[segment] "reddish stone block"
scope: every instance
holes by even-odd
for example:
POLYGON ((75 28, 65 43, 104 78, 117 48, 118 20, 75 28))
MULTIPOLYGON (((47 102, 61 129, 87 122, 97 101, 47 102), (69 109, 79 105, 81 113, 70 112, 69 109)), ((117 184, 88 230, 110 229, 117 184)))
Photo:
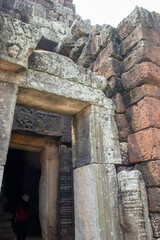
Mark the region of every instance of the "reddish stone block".
POLYGON ((128 140, 128 144, 129 158, 131 163, 135 163, 147 161, 152 160, 160 159, 160 129, 155 128, 151 128, 149 129, 143 130, 139 132, 129 135, 128 140))
POLYGON ((159 59, 160 51, 160 47, 158 47, 146 41, 140 41, 129 55, 124 59, 123 64, 124 72, 128 71, 130 69, 136 64, 146 60, 147 58, 147 61, 150 61, 155 64, 159 66, 160 66, 160 57, 159 59))
POLYGON ((115 118, 117 125, 119 137, 120 141, 126 141, 128 136, 130 133, 129 125, 126 119, 125 114, 116 114, 115 118))
POLYGON ((152 28, 154 27, 154 23, 152 17, 151 18, 151 13, 145 9, 141 8, 137 6, 131 13, 131 14, 121 21, 117 28, 118 32, 122 39, 126 38, 140 23, 147 27, 152 28))
POLYGON ((153 85, 145 84, 139 87, 137 87, 130 91, 129 93, 125 94, 123 98, 125 107, 129 107, 129 106, 134 104, 139 101, 146 96, 151 97, 160 98, 160 87, 155 86, 153 85))
POLYGON ((147 187, 160 187, 160 160, 155 160, 157 161, 153 161, 137 164, 136 167, 140 172, 141 170, 141 172, 143 176, 143 178, 147 187))
POLYGON ((108 81, 107 90, 106 88, 106 93, 105 93, 107 97, 111 98, 112 97, 117 93, 122 92, 123 92, 124 89, 123 88, 122 83, 120 78, 115 77, 111 77, 108 81))
POLYGON ((114 76, 116 77, 120 77, 121 71, 121 61, 118 60, 113 58, 108 57, 108 55, 105 55, 105 51, 102 51, 98 56, 96 60, 93 64, 93 70, 94 72, 98 72, 99 75, 103 76, 108 79, 114 76))
POLYGON ((153 231, 153 235, 156 239, 154 240, 158 239, 156 240, 159 240, 160 236, 160 213, 151 213, 150 216, 151 220, 151 224, 153 231))
POLYGON ((149 211, 152 212, 160 212, 160 188, 156 187, 154 188, 147 188, 148 199, 149 207, 149 211))
POLYGON ((134 28, 134 30, 127 38, 123 40, 123 47, 122 54, 125 55, 140 41, 143 40, 145 40, 154 44, 160 46, 160 35, 159 31, 156 30, 152 28, 148 28, 145 26, 141 24, 139 24, 135 30, 134 28))
POLYGON ((127 72, 123 74, 122 75, 122 82, 123 86, 126 90, 130 90, 145 83, 149 83, 148 84, 160 86, 160 67, 150 62, 143 62, 139 64, 138 64, 133 67, 127 72))
POLYGON ((145 97, 145 98, 141 100, 135 105, 127 109, 126 114, 127 118, 133 132, 136 132, 143 129, 150 127, 155 127, 160 128, 160 100, 155 98, 149 97, 145 97))

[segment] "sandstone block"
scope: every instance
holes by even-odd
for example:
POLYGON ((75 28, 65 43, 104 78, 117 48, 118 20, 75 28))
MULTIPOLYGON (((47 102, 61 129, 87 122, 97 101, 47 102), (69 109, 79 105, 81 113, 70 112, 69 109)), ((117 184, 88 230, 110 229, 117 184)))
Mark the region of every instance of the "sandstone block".
POLYGON ((160 238, 160 213, 150 213, 151 223, 153 231, 153 235, 155 238, 155 240, 159 240, 160 238))
POLYGON ((120 145, 120 149, 122 160, 122 164, 124 165, 128 165, 129 163, 128 147, 128 146, 127 142, 121 142, 120 145))
POLYGON ((152 212, 159 212, 160 214, 160 200, 159 202, 160 196, 160 188, 156 187, 152 188, 148 188, 147 191, 148 195, 149 211, 152 212))
POLYGON ((71 28, 71 32, 73 35, 74 36, 77 38, 80 38, 84 36, 88 36, 90 32, 91 28, 91 25, 85 24, 85 23, 81 21, 75 20, 72 25, 71 28))
POLYGON ((143 84, 146 83, 153 85, 157 85, 159 88, 160 84, 160 67, 150 62, 143 62, 139 64, 138 64, 133 67, 127 72, 123 74, 122 75, 122 82, 124 89, 129 90, 130 90, 143 84))
POLYGON ((121 163, 120 149, 119 147, 118 134, 116 124, 115 124, 113 112, 107 112, 105 108, 101 108, 97 106, 92 106, 83 110, 77 114, 73 120, 73 153, 74 151, 73 158, 73 165, 75 168, 83 166, 88 164, 95 163, 121 163))
POLYGON ((28 58, 29 56, 37 45, 39 40, 40 40, 41 36, 40 30, 33 27, 32 25, 26 24, 7 15, 1 12, 0 14, 1 32, 1 36, 2 40, 0 44, 1 51, 0 56, 0 68, 7 70, 13 71, 22 70, 26 69, 28 66, 28 58))
POLYGON ((159 175, 160 171, 160 160, 154 160, 156 161, 152 161, 144 163, 137 164, 136 167, 142 174, 144 180, 147 187, 160 187, 160 179, 159 175))
POLYGON ((90 239, 94 240, 103 239, 108 239, 113 240, 117 239, 122 240, 122 234, 121 229, 119 225, 119 218, 117 209, 117 182, 116 178, 115 165, 93 164, 74 169, 74 187, 75 215, 75 237, 77 240, 86 239, 90 239))
POLYGON ((124 237, 126 240, 137 239, 148 239, 152 240, 151 224, 148 216, 147 197, 144 181, 143 180, 140 172, 136 170, 130 171, 125 171, 125 170, 118 173, 118 182, 119 202, 120 222, 123 229, 124 237))
POLYGON ((75 36, 72 35, 72 34, 68 34, 66 35, 60 40, 58 45, 56 49, 56 52, 65 56, 69 56, 70 52, 72 49, 73 48, 74 48, 76 40, 75 36))
POLYGON ((125 94, 123 100, 124 98, 124 103, 126 107, 130 107, 129 106, 134 104, 136 103, 146 96, 150 97, 154 97, 160 99, 160 87, 159 87, 152 85, 146 84, 141 85, 143 86, 137 87, 136 87, 129 92, 130 93, 125 94))
POLYGON ((122 39, 125 39, 140 23, 149 28, 153 28, 154 26, 154 22, 150 12, 143 8, 137 6, 131 13, 130 15, 121 21, 117 28, 119 34, 122 39))
POLYGON ((143 40, 145 40, 149 42, 158 46, 160 46, 160 35, 159 31, 156 30, 152 28, 148 28, 142 24, 139 24, 128 37, 123 40, 123 47, 122 54, 125 55, 139 42, 143 40))
POLYGON ((78 59, 77 64, 80 66, 82 66, 86 68, 89 68, 90 66, 93 62, 93 61, 90 50, 90 45, 89 41, 87 42, 86 43, 79 58, 78 59))
POLYGON ((76 41, 75 46, 71 51, 69 57, 75 62, 77 61, 86 43, 88 39, 87 37, 83 37, 81 38, 80 38, 76 41))
POLYGON ((127 109, 126 114, 129 124, 130 122, 131 129, 135 132, 136 132, 143 129, 151 127, 160 128, 160 100, 155 98, 149 97, 143 97, 145 98, 141 100, 135 105, 134 106, 127 109))
POLYGON ((114 96, 116 93, 123 92, 124 89, 123 88, 122 83, 120 78, 114 77, 112 77, 107 81, 108 83, 106 91, 106 96, 110 98, 114 96))
POLYGON ((1 105, 0 114, 0 153, 1 151, 0 160, 0 165, 4 165, 6 161, 6 157, 7 155, 10 138, 14 113, 15 106, 17 97, 17 91, 18 91, 17 87, 11 84, 7 83, 0 82, 0 96, 1 94, 0 101, 0 107, 1 105))
POLYGON ((150 61, 155 64, 159 66, 160 66, 160 61, 159 57, 160 53, 160 47, 154 46, 153 44, 149 43, 146 41, 140 41, 129 55, 124 59, 123 63, 123 67, 125 72, 132 68, 134 65, 143 61, 150 61))
POLYGON ((126 141, 130 133, 129 125, 126 119, 125 114, 116 114, 115 117, 116 122, 118 130, 119 137, 120 141, 126 141))
POLYGON ((64 56, 60 55, 59 54, 46 51, 34 51, 32 55, 30 56, 29 61, 29 67, 37 71, 37 70, 40 71, 48 73, 52 75, 57 76, 64 79, 67 79, 74 82, 78 82, 82 84, 98 88, 100 87, 104 90, 106 89, 107 83, 106 79, 104 77, 98 76, 90 70, 87 71, 83 68, 78 66, 70 59, 64 56))
POLYGON ((116 93, 115 98, 116 109, 116 113, 120 114, 125 113, 125 107, 123 102, 123 98, 121 94, 120 93, 116 93))
POLYGON ((159 149, 160 145, 160 129, 155 128, 151 128, 149 129, 143 130, 133 134, 129 135, 128 140, 128 146, 130 162, 133 163, 140 162, 144 162, 149 160, 153 160, 160 159, 160 153, 159 149))
POLYGON ((117 60, 118 59, 111 58, 106 55, 105 56, 105 51, 102 51, 98 56, 96 60, 93 64, 93 70, 94 72, 98 72, 99 75, 103 76, 108 79, 112 77, 120 77, 121 71, 121 61, 117 60))

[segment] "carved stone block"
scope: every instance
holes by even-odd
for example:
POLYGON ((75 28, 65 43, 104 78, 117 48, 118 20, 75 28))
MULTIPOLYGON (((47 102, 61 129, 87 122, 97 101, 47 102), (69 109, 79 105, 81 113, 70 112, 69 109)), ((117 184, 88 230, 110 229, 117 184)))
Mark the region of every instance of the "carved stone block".
POLYGON ((124 236, 125 240, 152 240, 152 235, 150 221, 148 215, 148 210, 147 205, 148 207, 145 185, 144 181, 143 181, 141 173, 137 170, 129 171, 125 171, 125 170, 118 173, 119 195, 119 201, 120 221, 124 232, 124 236))
POLYGON ((41 37, 41 33, 39 29, 34 28, 32 25, 26 24, 5 14, 1 12, 0 13, 0 30, 1 28, 0 35, 0 47, 1 51, 0 56, 0 68, 7 70, 14 71, 26 69, 28 66, 28 58, 37 45, 37 44, 41 37))

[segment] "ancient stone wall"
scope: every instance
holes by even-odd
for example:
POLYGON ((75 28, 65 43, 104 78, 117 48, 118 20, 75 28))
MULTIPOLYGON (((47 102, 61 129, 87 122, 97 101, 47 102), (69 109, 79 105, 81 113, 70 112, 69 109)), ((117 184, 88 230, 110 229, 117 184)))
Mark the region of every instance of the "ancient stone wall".
MULTIPOLYGON (((138 240, 151 239, 150 220, 152 227, 154 239, 160 239, 160 183, 159 179, 160 165, 160 70, 160 15, 156 13, 151 13, 144 9, 136 7, 134 11, 115 28, 109 25, 97 26, 92 26, 86 21, 82 21, 75 13, 74 5, 69 1, 37 1, 6 0, 1 2, 1 10, 29 24, 25 25, 16 19, 16 23, 10 17, 11 26, 5 32, 5 24, 1 31, 4 35, 12 30, 16 33, 10 41, 10 35, 7 36, 7 44, 2 45, 4 50, 1 58, 0 67, 4 70, 18 71, 30 68, 23 75, 9 74, 3 71, 0 76, 2 82, 13 82, 20 87, 17 103, 27 105, 32 98, 32 107, 53 110, 57 108, 49 102, 55 101, 53 95, 61 93, 60 87, 62 80, 66 86, 64 94, 67 107, 60 110, 73 115, 87 106, 88 102, 101 105, 101 110, 97 107, 91 108, 92 112, 84 117, 92 116, 92 126, 97 127, 92 137, 94 139, 98 136, 99 141, 93 144, 105 150, 102 155, 98 150, 93 154, 94 158, 89 158, 88 162, 84 162, 86 154, 91 155, 86 150, 89 143, 81 142, 77 147, 76 153, 80 162, 74 162, 75 172, 75 178, 77 182, 90 174, 90 180, 89 185, 93 187, 96 195, 98 183, 95 187, 94 175, 96 171, 99 176, 102 172, 101 166, 97 171, 97 163, 104 163, 107 158, 107 163, 112 164, 106 167, 110 169, 117 165, 119 189, 119 204, 120 222, 126 240, 134 239, 138 240), (19 34, 20 29, 29 29, 34 32, 31 48, 27 47, 27 53, 21 55, 20 61, 18 60, 19 54, 19 47, 15 36, 19 34), (101 89, 105 92, 106 97, 111 98, 115 104, 115 118, 117 125, 120 145, 115 137, 111 141, 109 132, 115 131, 113 135, 117 134, 113 119, 114 115, 110 118, 102 107, 105 101, 101 89), (118 152, 120 146, 122 162, 116 157, 115 146, 113 153, 110 144, 116 146, 118 152), (30 57, 28 66, 28 57, 38 42, 37 50, 30 57), (72 105, 68 96, 72 96, 76 101, 72 105), (148 197, 150 221, 148 218, 147 199, 148 197), (104 125, 103 119, 107 120, 109 125, 104 125), (44 91, 45 103, 41 99, 44 91), (144 181, 147 188, 147 197, 145 192, 144 181), (84 88, 88 94, 83 95, 84 88), (137 212, 139 218, 133 217, 137 212), (21 27, 14 29, 15 25, 21 27), (45 52, 40 50, 46 50, 51 52, 45 52), (105 80, 107 78, 107 90, 105 80), (128 189, 124 188, 128 183, 128 189), (27 88, 32 90, 27 92, 27 88), (111 142, 107 142, 109 138, 111 142)), ((83 116, 75 125, 75 141, 77 141, 87 133, 80 124, 86 120, 83 116)), ((20 38, 22 54, 25 42, 21 40, 25 38, 30 46, 30 39, 24 30, 20 38)), ((108 175, 111 171, 107 170, 106 177, 99 178, 99 184, 104 187, 104 180, 108 184, 108 175)), ((80 189, 75 190, 88 196, 88 188, 84 189, 80 183, 80 189)), ((2 13, 2 19, 6 23, 8 16, 2 13)), ((9 139, 10 125, 8 130, 6 126, 7 139, 9 139)), ((84 199, 76 197, 76 201, 81 203, 84 199)), ((107 196, 107 190, 103 188, 103 195, 107 196)), ((64 98, 57 107, 59 109, 60 105, 64 105, 64 98)), ((91 206, 85 204, 84 209, 91 206)), ((93 216, 95 210, 91 208, 93 216)), ((17 99, 15 92, 13 98, 17 99)), ((1 112, 3 116, 4 105, 1 112)), ((108 191, 112 190, 107 186, 108 191)), ((6 114, 8 109, 5 108, 6 114)))

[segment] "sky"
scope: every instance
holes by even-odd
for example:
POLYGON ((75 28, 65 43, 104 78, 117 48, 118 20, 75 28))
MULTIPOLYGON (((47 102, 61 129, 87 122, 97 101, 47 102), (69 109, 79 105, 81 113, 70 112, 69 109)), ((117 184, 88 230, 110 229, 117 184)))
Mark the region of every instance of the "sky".
POLYGON ((117 27, 118 24, 133 11, 136 6, 142 7, 150 11, 154 11, 160 13, 160 0, 73 0, 73 2, 76 6, 76 13, 80 15, 81 16, 83 20, 88 19, 90 19, 92 25, 98 24, 102 25, 103 24, 108 24, 114 26, 112 27, 117 27))

